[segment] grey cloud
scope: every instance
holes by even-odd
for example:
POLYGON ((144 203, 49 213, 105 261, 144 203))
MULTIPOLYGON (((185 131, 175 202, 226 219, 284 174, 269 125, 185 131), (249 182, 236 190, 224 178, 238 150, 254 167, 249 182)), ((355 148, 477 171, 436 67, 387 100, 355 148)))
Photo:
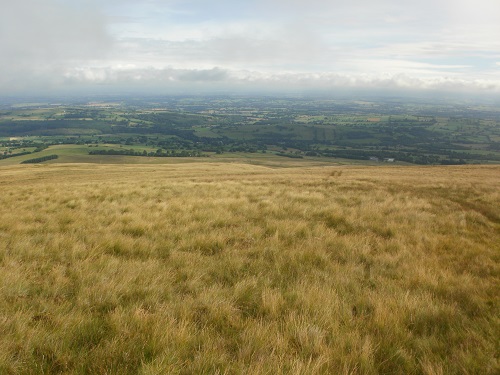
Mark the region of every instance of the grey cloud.
POLYGON ((215 67, 211 69, 183 69, 167 68, 159 69, 149 68, 135 69, 131 68, 123 69, 119 69, 107 67, 101 68, 81 68, 66 72, 65 77, 67 83, 85 83, 108 84, 132 84, 137 83, 145 86, 152 85, 158 85, 175 82, 221 82, 229 79, 229 75, 227 70, 215 67))
POLYGON ((0 78, 0 84, 4 90, 20 88, 27 85, 49 83, 56 79, 62 70, 78 61, 88 61, 104 58, 112 47, 113 41, 106 31, 106 18, 94 8, 89 6, 77 7, 55 0, 38 1, 34 0, 22 0, 16 1, 0 0, 0 7, 2 11, 2 21, 0 25, 0 67, 2 74, 0 78))
POLYGON ((76 8, 66 6, 56 0, 49 0, 41 2, 33 0, 9 1, 1 0, 4 4, 0 4, 2 8, 2 21, 0 25, 0 31, 2 47, 15 53, 13 57, 22 58, 34 58, 48 60, 60 58, 68 59, 73 58, 99 58, 105 54, 112 41, 106 30, 106 21, 103 15, 93 8, 76 8))
POLYGON ((180 71, 177 78, 181 81, 196 82, 216 82, 223 81, 228 79, 228 71, 218 68, 212 68, 214 69, 200 70, 188 70, 180 71))

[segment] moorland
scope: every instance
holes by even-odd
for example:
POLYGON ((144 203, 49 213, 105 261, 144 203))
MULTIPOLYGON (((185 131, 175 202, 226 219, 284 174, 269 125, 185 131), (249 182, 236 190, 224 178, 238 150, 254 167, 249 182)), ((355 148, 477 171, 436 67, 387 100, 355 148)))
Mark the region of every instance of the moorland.
POLYGON ((500 200, 500 170, 498 166, 367 167, 363 166, 291 166, 284 168, 235 163, 192 163, 169 165, 116 165, 70 164, 8 166, 0 168, 0 292, 0 372, 7 374, 32 373, 156 374, 231 373, 268 374, 402 374, 494 374, 498 372, 500 200))
POLYGON ((72 104, 22 103, 0 109, 0 296, 0 374, 497 374, 500 369, 498 345, 500 302, 500 184, 498 112, 492 107, 358 102, 244 99, 178 97, 160 101, 97 102, 72 104))

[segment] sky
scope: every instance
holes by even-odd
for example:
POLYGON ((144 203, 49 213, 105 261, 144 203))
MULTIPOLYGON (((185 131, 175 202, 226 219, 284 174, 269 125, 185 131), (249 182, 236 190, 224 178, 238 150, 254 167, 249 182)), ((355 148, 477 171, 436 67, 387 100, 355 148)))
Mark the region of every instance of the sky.
POLYGON ((190 93, 216 91, 238 92, 261 90, 281 91, 370 89, 375 90, 415 90, 423 92, 457 92, 491 94, 500 94, 500 0, 188 0, 0 0, 2 19, 0 26, 0 95, 14 95, 36 93, 84 92, 109 93, 127 92, 154 93, 190 93))

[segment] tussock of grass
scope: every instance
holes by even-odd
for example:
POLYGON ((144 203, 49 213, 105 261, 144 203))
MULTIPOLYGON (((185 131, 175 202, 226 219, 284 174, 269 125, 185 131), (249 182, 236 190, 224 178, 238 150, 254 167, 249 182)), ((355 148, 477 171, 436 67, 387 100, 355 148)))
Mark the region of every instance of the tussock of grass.
POLYGON ((304 168, 274 169, 245 165, 189 164, 168 166, 94 166, 78 165, 10 167, 0 170, 0 373, 92 373, 191 374, 195 373, 304 374, 324 373, 365 374, 387 373, 430 374, 464 373, 493 374, 498 372, 499 258, 500 173, 498 167, 366 168, 304 168))

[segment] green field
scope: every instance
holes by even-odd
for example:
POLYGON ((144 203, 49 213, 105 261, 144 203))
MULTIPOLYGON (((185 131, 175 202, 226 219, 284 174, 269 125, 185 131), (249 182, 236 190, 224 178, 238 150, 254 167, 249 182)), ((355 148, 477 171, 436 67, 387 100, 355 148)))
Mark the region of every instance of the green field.
MULTIPOLYGON (((44 164, 77 163, 104 164, 163 164, 196 163, 200 161, 199 158, 181 157, 169 158, 117 155, 89 155, 89 151, 111 149, 120 150, 120 147, 111 144, 105 145, 101 144, 97 147, 85 145, 53 145, 39 152, 0 160, 0 167, 17 165, 26 160, 36 157, 42 157, 50 155, 58 155, 58 159, 44 162, 44 164)), ((305 157, 301 159, 297 159, 285 158, 277 155, 273 152, 263 153, 228 152, 220 154, 209 153, 203 158, 204 162, 213 163, 230 163, 241 162, 250 164, 280 167, 285 167, 307 165, 321 166, 336 165, 380 165, 380 163, 365 161, 358 161, 350 159, 319 157, 305 157)), ((137 145, 133 146, 123 146, 122 149, 133 149, 139 151, 145 150, 150 151, 154 151, 157 149, 146 146, 137 145)), ((395 163, 395 165, 403 165, 406 163, 395 163)))
POLYGON ((376 102, 363 100, 349 101, 304 98, 298 99, 283 98, 179 97, 167 97, 136 100, 70 105, 15 106, 0 112, 0 153, 13 147, 23 148, 42 145, 77 144, 81 145, 110 144, 129 149, 162 149, 175 154, 252 153, 273 150, 279 153, 289 153, 289 149, 296 155, 368 161, 371 158, 390 159, 413 164, 481 164, 500 163, 500 114, 494 106, 457 104, 415 103, 409 101, 395 105, 394 101, 381 99, 376 102))

